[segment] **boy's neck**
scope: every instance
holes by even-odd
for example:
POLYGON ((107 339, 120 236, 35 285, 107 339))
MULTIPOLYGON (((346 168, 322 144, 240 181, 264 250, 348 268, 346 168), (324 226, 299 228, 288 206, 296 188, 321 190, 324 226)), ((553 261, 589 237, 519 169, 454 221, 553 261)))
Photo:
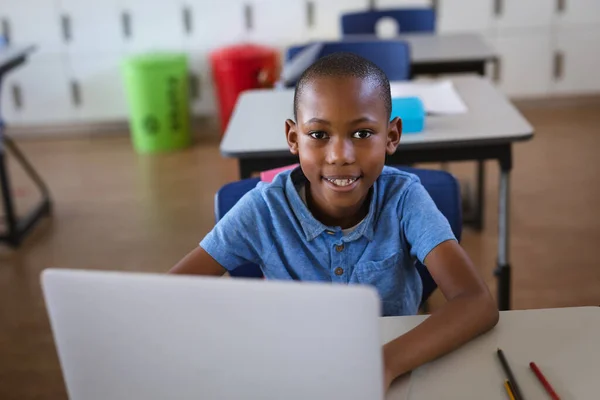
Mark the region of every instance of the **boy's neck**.
POLYGON ((324 225, 333 227, 338 226, 344 229, 352 228, 361 222, 368 215, 372 194, 372 188, 368 193, 366 197, 358 204, 352 208, 338 209, 332 210, 322 207, 314 201, 310 188, 310 185, 307 181, 306 192, 306 199, 308 208, 316 219, 324 225))

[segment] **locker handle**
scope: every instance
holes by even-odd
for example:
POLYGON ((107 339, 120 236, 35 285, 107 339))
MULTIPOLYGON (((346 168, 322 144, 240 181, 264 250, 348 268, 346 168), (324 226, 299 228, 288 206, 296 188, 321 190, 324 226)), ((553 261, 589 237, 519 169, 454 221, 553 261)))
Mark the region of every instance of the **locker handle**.
POLYGON ((201 81, 200 77, 197 73, 193 72, 192 71, 189 75, 189 79, 190 97, 194 100, 199 100, 201 97, 201 81))
POLYGON ((494 14, 498 17, 502 16, 504 9, 504 7, 503 0, 495 0, 494 3, 494 14))
POLYGON ((314 1, 306 1, 306 18, 307 26, 309 27, 313 27, 315 23, 315 6, 314 1))
POLYGON ((4 17, 1 21, 2 37, 3 35, 4 39, 6 45, 10 45, 11 39, 11 29, 9 20, 5 18, 4 17))
POLYGON ((555 80, 560 80, 563 78, 564 70, 564 54, 560 51, 556 51, 554 55, 554 76, 555 80))
POLYGON ((131 16, 129 12, 127 11, 123 11, 121 15, 122 31, 123 35, 125 38, 129 38, 132 36, 131 21, 131 16))
POLYGON ((72 104, 77 107, 81 106, 82 102, 82 99, 80 86, 78 81, 74 80, 73 79, 70 83, 71 96, 72 104))
POLYGON ((244 10, 245 26, 247 31, 251 31, 253 28, 253 12, 252 5, 250 4, 245 4, 244 6, 244 10))
POLYGON ((184 7, 182 11, 182 17, 184 29, 185 33, 188 35, 192 34, 193 30, 193 21, 192 10, 188 7, 184 7))
POLYGON ((18 84, 13 84, 12 87, 12 93, 13 103, 15 107, 15 109, 20 110, 24 109, 23 108, 23 100, 21 88, 18 84))
POLYGON ((493 70, 493 81, 497 83, 499 83, 501 79, 501 59, 500 57, 496 57, 493 62, 494 67, 493 70))
POLYGON ((64 14, 62 15, 61 16, 61 23, 63 39, 65 43, 69 43, 72 39, 71 19, 70 19, 69 15, 65 14, 64 14))

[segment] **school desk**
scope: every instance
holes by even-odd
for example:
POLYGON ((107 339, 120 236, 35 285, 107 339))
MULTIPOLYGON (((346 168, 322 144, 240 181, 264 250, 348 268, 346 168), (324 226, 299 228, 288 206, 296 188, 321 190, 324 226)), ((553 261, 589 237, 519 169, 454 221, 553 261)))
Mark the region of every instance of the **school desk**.
MULTIPOLYGON (((600 347, 597 342, 600 335, 600 307, 565 308, 501 312, 498 325, 491 331, 477 338, 455 351, 437 360, 424 365, 393 383, 386 400, 469 399, 504 400, 508 398, 503 385, 505 376, 496 354, 498 348, 502 349, 525 399, 550 399, 528 365, 532 361, 536 363, 561 399, 597 399, 600 392, 600 347)), ((381 318, 382 342, 385 343, 406 332, 424 320, 427 316, 381 318)))

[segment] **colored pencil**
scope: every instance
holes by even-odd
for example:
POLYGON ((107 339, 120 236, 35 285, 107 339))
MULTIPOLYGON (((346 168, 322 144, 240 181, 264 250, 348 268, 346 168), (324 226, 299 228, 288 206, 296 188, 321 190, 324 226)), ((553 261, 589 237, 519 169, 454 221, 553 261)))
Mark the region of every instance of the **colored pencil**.
POLYGON ((507 361, 502 350, 498 348, 497 353, 498 357, 505 372, 507 376, 509 382, 512 389, 513 394, 516 400, 524 400, 519 387, 507 361))
POLYGON ((515 400, 515 398, 510 387, 509 381, 507 380, 505 380, 504 385, 505 388, 509 398, 509 400, 515 400))
POLYGON ((556 393, 541 371, 538 367, 534 362, 530 362, 530 367, 544 388, 551 398, 553 400, 560 400, 559 396, 556 393))

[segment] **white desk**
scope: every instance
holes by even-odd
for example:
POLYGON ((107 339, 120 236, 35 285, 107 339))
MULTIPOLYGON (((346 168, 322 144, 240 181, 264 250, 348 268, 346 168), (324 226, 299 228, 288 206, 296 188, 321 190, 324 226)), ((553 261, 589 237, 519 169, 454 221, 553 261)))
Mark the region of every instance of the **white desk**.
MULTIPOLYGON (((452 78, 457 91, 467 106, 468 113, 455 115, 427 116, 425 131, 417 134, 403 134, 399 151, 418 149, 432 149, 470 145, 485 145, 491 143, 504 143, 530 139, 533 133, 532 127, 505 97, 492 86, 488 80, 474 76, 452 78)), ((293 88, 282 90, 249 90, 240 95, 220 146, 221 153, 227 157, 246 158, 280 157, 289 155, 284 128, 284 121, 289 118, 293 118, 293 88)))
MULTIPOLYGON (((509 179, 512 166, 512 143, 532 139, 533 128, 504 96, 495 89, 486 79, 475 76, 453 78, 456 88, 469 110, 466 114, 427 117, 424 131, 416 134, 404 134, 396 154, 387 158, 387 164, 406 164, 424 162, 469 161, 498 160, 500 167, 498 267, 496 273, 498 280, 498 301, 500 310, 510 309, 509 221, 509 179)), ((286 141, 284 129, 284 120, 293 117, 293 88, 281 91, 267 90, 254 90, 245 92, 240 95, 220 146, 223 156, 239 158, 241 178, 248 178, 252 172, 266 170, 292 164, 298 162, 297 158, 291 156, 286 141)))
MULTIPOLYGON (((378 38, 382 40, 401 40, 409 43, 411 50, 411 69, 412 75, 453 73, 476 73, 480 75, 485 75, 485 64, 489 61, 495 61, 497 56, 493 48, 487 45, 479 35, 467 33, 453 34, 421 33, 411 33, 396 36, 392 38, 378 38)), ((345 35, 342 40, 372 40, 378 37, 371 35, 345 35)))
MULTIPOLYGON (((575 399, 596 399, 600 397, 600 346, 598 342, 600 335, 600 307, 571 308, 501 312, 500 321, 496 328, 448 355, 419 368, 411 374, 394 382, 387 396, 389 400, 460 399, 507 400, 503 385, 505 375, 496 356, 497 347, 503 349, 523 394, 527 400, 549 398, 529 367, 529 362, 534 360, 562 400, 575 399)), ((382 342, 385 343, 404 333, 420 323, 426 316, 390 317, 381 319, 382 342)))

